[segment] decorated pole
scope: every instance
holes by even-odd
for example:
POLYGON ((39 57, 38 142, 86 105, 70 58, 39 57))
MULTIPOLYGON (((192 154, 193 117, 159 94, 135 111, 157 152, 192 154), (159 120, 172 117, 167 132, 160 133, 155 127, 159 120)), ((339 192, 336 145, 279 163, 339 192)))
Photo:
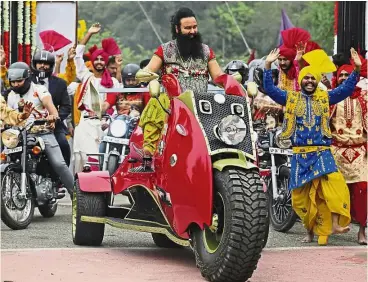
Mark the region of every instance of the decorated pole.
POLYGON ((18 1, 17 14, 17 34, 18 48, 17 53, 18 57, 17 61, 23 61, 24 53, 23 43, 23 39, 24 35, 23 32, 24 16, 23 18, 24 2, 22 1, 18 1))
POLYGON ((6 65, 8 68, 10 60, 10 5, 9 1, 4 1, 3 4, 3 10, 2 14, 3 14, 4 23, 3 40, 3 46, 5 54, 6 60, 6 65))

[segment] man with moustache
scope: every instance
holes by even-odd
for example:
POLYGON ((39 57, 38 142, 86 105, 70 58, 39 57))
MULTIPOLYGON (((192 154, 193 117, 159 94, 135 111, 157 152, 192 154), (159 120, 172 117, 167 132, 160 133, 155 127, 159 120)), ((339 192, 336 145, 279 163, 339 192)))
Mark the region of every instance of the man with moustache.
MULTIPOLYGON (((351 216, 358 222, 360 227, 357 236, 358 243, 361 245, 367 245, 365 230, 367 223, 367 173, 368 169, 367 164, 367 90, 356 86, 353 95, 341 102, 331 107, 331 125, 333 142, 332 143, 332 151, 339 169, 344 176, 350 191, 351 201, 351 216)), ((340 66, 337 72, 337 85, 339 86, 344 83, 354 70, 354 66, 349 64, 345 64, 340 66)), ((367 67, 363 63, 361 74, 362 77, 367 77, 367 67)), ((360 83, 364 84, 363 79, 360 83)))
POLYGON ((329 235, 349 232, 350 214, 350 202, 349 191, 343 176, 338 170, 331 149, 332 136, 329 124, 329 106, 340 102, 352 94, 359 78, 359 74, 362 63, 356 51, 351 47, 351 56, 354 62, 355 68, 345 83, 333 90, 326 91, 317 86, 322 77, 322 73, 330 73, 337 69, 323 50, 315 50, 303 55, 303 59, 311 65, 302 69, 299 74, 298 81, 301 87, 301 91, 284 91, 275 86, 272 79, 271 64, 279 58, 280 52, 276 49, 271 52, 266 59, 264 74, 264 88, 266 93, 276 102, 286 107, 283 128, 280 138, 291 140, 293 147, 293 155, 291 163, 291 171, 289 187, 292 192, 292 204, 293 208, 302 220, 304 226, 307 230, 308 234, 303 242, 311 242, 315 234, 319 236, 318 245, 327 245, 329 235))
POLYGON ((75 172, 80 172, 85 164, 88 160, 87 154, 98 154, 100 139, 102 136, 101 121, 101 117, 104 112, 115 104, 116 100, 116 93, 108 93, 105 95, 100 95, 100 91, 109 88, 116 88, 120 87, 120 83, 116 78, 112 77, 107 69, 107 65, 110 55, 119 55, 107 53, 106 49, 100 49, 94 48, 90 56, 90 60, 93 67, 92 72, 86 67, 83 57, 86 45, 93 34, 97 34, 101 29, 100 24, 96 23, 90 28, 85 36, 77 46, 75 60, 77 72, 77 79, 82 83, 80 94, 77 101, 77 107, 81 112, 80 120, 74 131, 74 143, 73 143, 75 166, 75 172))
MULTIPOLYGON (((207 45, 202 43, 201 35, 198 31, 198 26, 195 14, 190 8, 181 8, 172 16, 171 23, 171 31, 173 40, 165 43, 158 47, 145 70, 157 73, 161 69, 162 75, 171 73, 177 77, 182 91, 191 90, 195 93, 207 92, 209 74, 213 80, 224 73, 217 62, 213 50, 207 45)), ((139 126, 142 127, 144 134, 144 153, 148 158, 154 154, 160 134, 166 119, 166 114, 156 99, 151 99, 142 114, 139 126)), ((162 103, 168 107, 169 103, 169 99, 166 95, 161 95, 162 103)))

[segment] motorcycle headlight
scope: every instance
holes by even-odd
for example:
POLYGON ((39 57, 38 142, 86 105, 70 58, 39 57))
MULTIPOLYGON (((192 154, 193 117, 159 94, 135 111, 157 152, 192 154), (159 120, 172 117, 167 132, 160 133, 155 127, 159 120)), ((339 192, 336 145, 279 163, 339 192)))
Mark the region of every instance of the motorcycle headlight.
POLYGON ((239 116, 235 115, 230 115, 224 118, 223 118, 217 128, 217 132, 219 139, 228 145, 237 145, 243 141, 246 135, 246 130, 247 128, 245 123, 239 116))
POLYGON ((126 133, 127 129, 127 125, 125 121, 121 120, 114 120, 110 125, 110 132, 112 136, 118 138, 123 137, 126 133))
POLYGON ((3 145, 10 149, 14 148, 18 145, 19 141, 19 139, 20 131, 13 129, 9 129, 2 132, 1 137, 3 145))
POLYGON ((280 130, 276 132, 275 137, 275 142, 278 147, 282 149, 287 149, 291 147, 292 145, 291 141, 290 139, 284 140, 279 137, 281 137, 281 133, 282 131, 280 130))

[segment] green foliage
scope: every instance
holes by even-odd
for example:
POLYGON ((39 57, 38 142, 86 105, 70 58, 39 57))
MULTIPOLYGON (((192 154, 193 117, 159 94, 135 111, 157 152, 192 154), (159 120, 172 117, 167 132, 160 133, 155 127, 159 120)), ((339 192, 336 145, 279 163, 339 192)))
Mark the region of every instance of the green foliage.
MULTIPOLYGON (((327 53, 332 54, 333 44, 333 8, 334 2, 317 1, 313 2, 284 2, 280 1, 268 2, 240 2, 230 1, 228 4, 250 48, 257 50, 256 57, 260 58, 265 55, 272 49, 278 45, 278 40, 281 15, 281 9, 285 9, 294 26, 304 28, 310 32, 313 40, 317 42, 327 53)), ((189 1, 185 2, 173 1, 158 2, 150 1, 140 3, 148 15, 163 42, 171 40, 171 33, 170 18, 180 6, 191 8, 196 14, 199 30, 205 43, 213 49, 219 61, 222 65, 233 59, 241 59, 247 61, 249 55, 241 36, 228 9, 227 5, 223 2, 215 2, 189 1)), ((137 2, 111 2, 107 1, 91 2, 78 2, 79 19, 86 20, 88 27, 95 22, 100 22, 103 27, 101 35, 96 35, 92 38, 89 45, 96 43, 99 47, 101 38, 113 36, 122 49, 124 63, 138 63, 142 60, 151 57, 154 51, 160 45, 160 41, 156 35, 137 2)))

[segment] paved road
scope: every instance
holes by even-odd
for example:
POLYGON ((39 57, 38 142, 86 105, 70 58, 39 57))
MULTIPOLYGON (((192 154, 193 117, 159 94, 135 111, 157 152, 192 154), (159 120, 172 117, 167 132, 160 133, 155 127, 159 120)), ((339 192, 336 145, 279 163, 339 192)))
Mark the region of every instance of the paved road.
MULTIPOLYGON (((75 248, 71 238, 71 210, 70 201, 63 199, 54 218, 49 219, 45 219, 39 214, 37 208, 35 211, 35 216, 33 221, 26 230, 13 231, 1 222, 1 249, 26 248, 75 248)), ((105 235, 102 247, 155 247, 150 234, 124 230, 113 228, 107 225, 105 231, 105 235)), ((286 234, 276 232, 271 229, 266 248, 294 247, 317 246, 317 243, 305 244, 300 242, 304 236, 304 229, 299 222, 286 234)), ((329 241, 329 246, 357 246, 356 239, 358 230, 356 225, 352 225, 352 231, 347 234, 332 236, 329 241)))
MULTIPOLYGON (((193 254, 189 249, 177 250, 170 250, 160 249, 155 246, 149 234, 117 229, 107 226, 102 248, 84 248, 73 245, 71 238, 71 206, 67 200, 63 200, 63 205, 59 206, 56 216, 51 219, 44 219, 36 211, 34 220, 26 230, 12 231, 1 222, 1 232, 2 264, 1 269, 2 277, 1 281, 28 282, 37 281, 87 281, 91 282, 100 281, 177 281, 204 281, 195 265, 193 254)), ((293 282, 312 281, 317 282, 364 281, 366 276, 367 258, 367 249, 355 244, 357 227, 353 225, 351 233, 331 237, 329 247, 317 247, 317 242, 307 245, 300 242, 304 235, 304 230, 299 222, 286 235, 271 230, 268 243, 256 270, 250 282, 293 282), (303 271, 298 267, 291 266, 303 265, 303 271)))

